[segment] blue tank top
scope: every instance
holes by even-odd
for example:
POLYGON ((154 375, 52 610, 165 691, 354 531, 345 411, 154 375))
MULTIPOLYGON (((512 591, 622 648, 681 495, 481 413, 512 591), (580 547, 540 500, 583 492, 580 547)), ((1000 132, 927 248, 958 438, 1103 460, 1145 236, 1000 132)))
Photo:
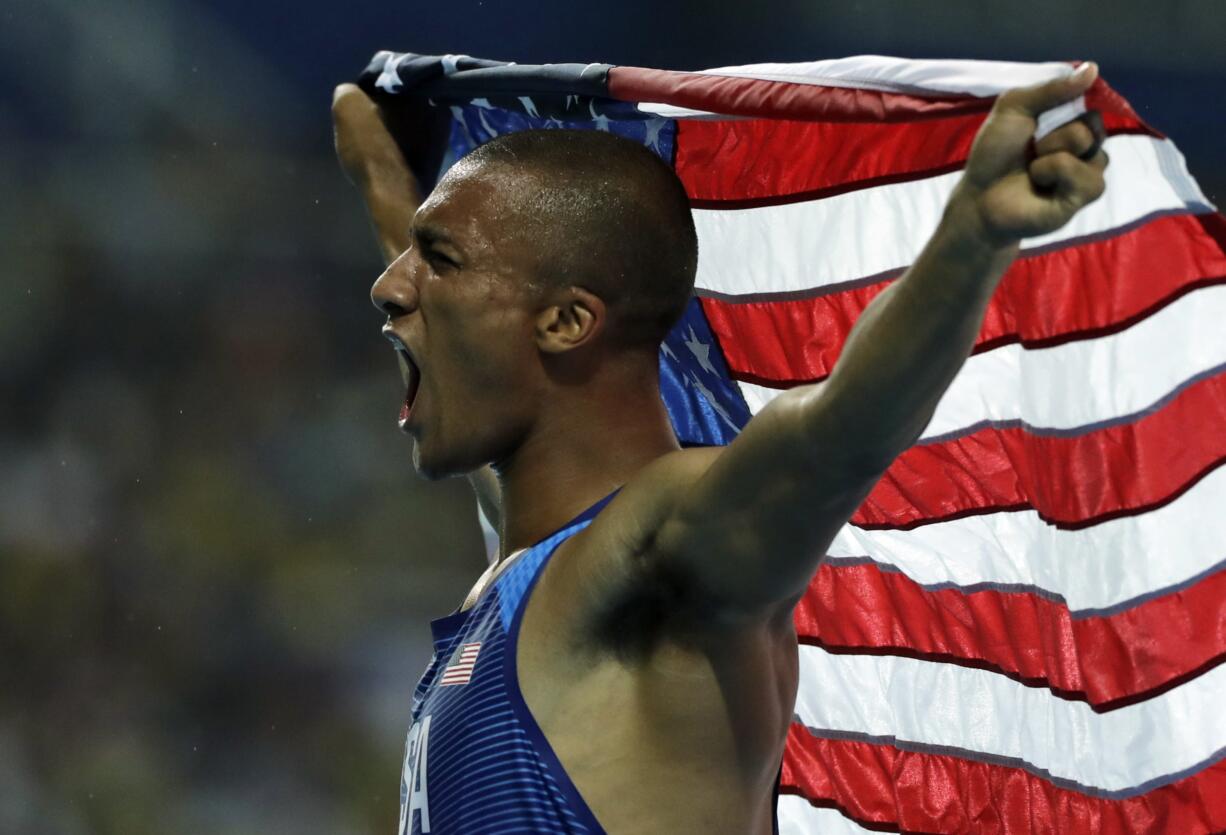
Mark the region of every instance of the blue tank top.
POLYGON ((435 654, 415 690, 401 784, 400 835, 446 835, 587 833, 600 835, 604 832, 558 760, 526 704, 518 685, 515 648, 529 593, 551 555, 561 543, 585 527, 613 496, 607 497, 551 536, 519 556, 480 596, 474 607, 431 622, 435 654))

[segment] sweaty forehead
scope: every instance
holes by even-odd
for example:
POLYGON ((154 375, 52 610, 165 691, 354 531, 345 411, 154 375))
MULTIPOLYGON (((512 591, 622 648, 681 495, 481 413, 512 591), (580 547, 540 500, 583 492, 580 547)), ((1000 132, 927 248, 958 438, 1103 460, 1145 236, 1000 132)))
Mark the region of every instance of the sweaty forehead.
POLYGON ((480 160, 467 157, 454 164, 441 179, 432 194, 448 199, 471 196, 487 201, 506 202, 507 197, 521 190, 533 176, 530 166, 514 164, 501 161, 480 160))
POLYGON ((500 164, 465 165, 463 160, 451 168, 420 208, 413 222, 421 238, 437 241, 444 240, 457 250, 461 261, 468 269, 485 273, 517 276, 517 280, 526 279, 530 285, 540 272, 544 259, 559 245, 546 212, 540 211, 531 195, 541 191, 541 183, 515 166, 500 164))
POLYGON ((537 227, 544 221, 541 204, 544 193, 553 189, 543 188, 539 173, 528 168, 499 162, 473 162, 462 160, 452 167, 440 181, 417 213, 416 223, 435 229, 447 229, 449 237, 481 240, 487 243, 509 244, 526 237, 539 237, 540 231, 537 227))
POLYGON ((506 170, 506 166, 472 165, 463 160, 454 165, 439 182, 421 207, 421 213, 436 218, 470 214, 482 208, 485 214, 496 214, 510 209, 517 179, 513 171, 506 170))

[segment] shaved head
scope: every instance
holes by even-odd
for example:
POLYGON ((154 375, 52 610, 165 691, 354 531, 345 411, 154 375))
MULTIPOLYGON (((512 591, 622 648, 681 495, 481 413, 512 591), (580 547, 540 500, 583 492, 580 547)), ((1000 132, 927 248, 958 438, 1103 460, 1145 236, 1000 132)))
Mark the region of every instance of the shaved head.
POLYGON ((697 240, 686 193, 672 169, 655 154, 635 142, 607 133, 585 130, 535 130, 502 135, 477 148, 452 168, 455 174, 497 178, 501 207, 514 215, 515 236, 538 253, 532 281, 542 288, 579 286, 603 299, 610 313, 610 339, 626 347, 656 348, 681 315, 692 291, 697 260, 697 240))

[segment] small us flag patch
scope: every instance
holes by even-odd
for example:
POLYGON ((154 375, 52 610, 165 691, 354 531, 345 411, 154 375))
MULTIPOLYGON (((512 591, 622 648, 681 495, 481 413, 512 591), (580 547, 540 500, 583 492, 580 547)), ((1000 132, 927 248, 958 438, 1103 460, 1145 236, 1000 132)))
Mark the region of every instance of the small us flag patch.
POLYGON ((468 683, 472 675, 480 648, 481 642, 463 644, 453 657, 452 663, 445 668, 439 686, 456 685, 462 685, 468 683))

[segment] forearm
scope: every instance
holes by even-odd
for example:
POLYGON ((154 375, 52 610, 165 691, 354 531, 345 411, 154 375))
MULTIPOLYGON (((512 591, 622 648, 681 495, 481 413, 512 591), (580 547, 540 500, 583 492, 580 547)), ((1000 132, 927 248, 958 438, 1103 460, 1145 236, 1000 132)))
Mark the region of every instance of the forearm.
POLYGON ((408 248, 411 241, 409 232, 413 216, 421 203, 416 184, 409 176, 407 185, 403 183, 397 188, 390 188, 387 184, 367 186, 363 189, 365 200, 375 233, 377 242, 385 265, 389 265, 408 248))
POLYGON ((1017 245, 992 244, 978 229, 972 208, 954 198, 948 207, 939 228, 910 269, 867 307, 851 332, 832 375, 815 400, 815 422, 822 437, 847 439, 843 450, 858 467, 879 473, 916 439, 930 420, 940 399, 972 349, 992 293, 1017 253, 1017 245))

